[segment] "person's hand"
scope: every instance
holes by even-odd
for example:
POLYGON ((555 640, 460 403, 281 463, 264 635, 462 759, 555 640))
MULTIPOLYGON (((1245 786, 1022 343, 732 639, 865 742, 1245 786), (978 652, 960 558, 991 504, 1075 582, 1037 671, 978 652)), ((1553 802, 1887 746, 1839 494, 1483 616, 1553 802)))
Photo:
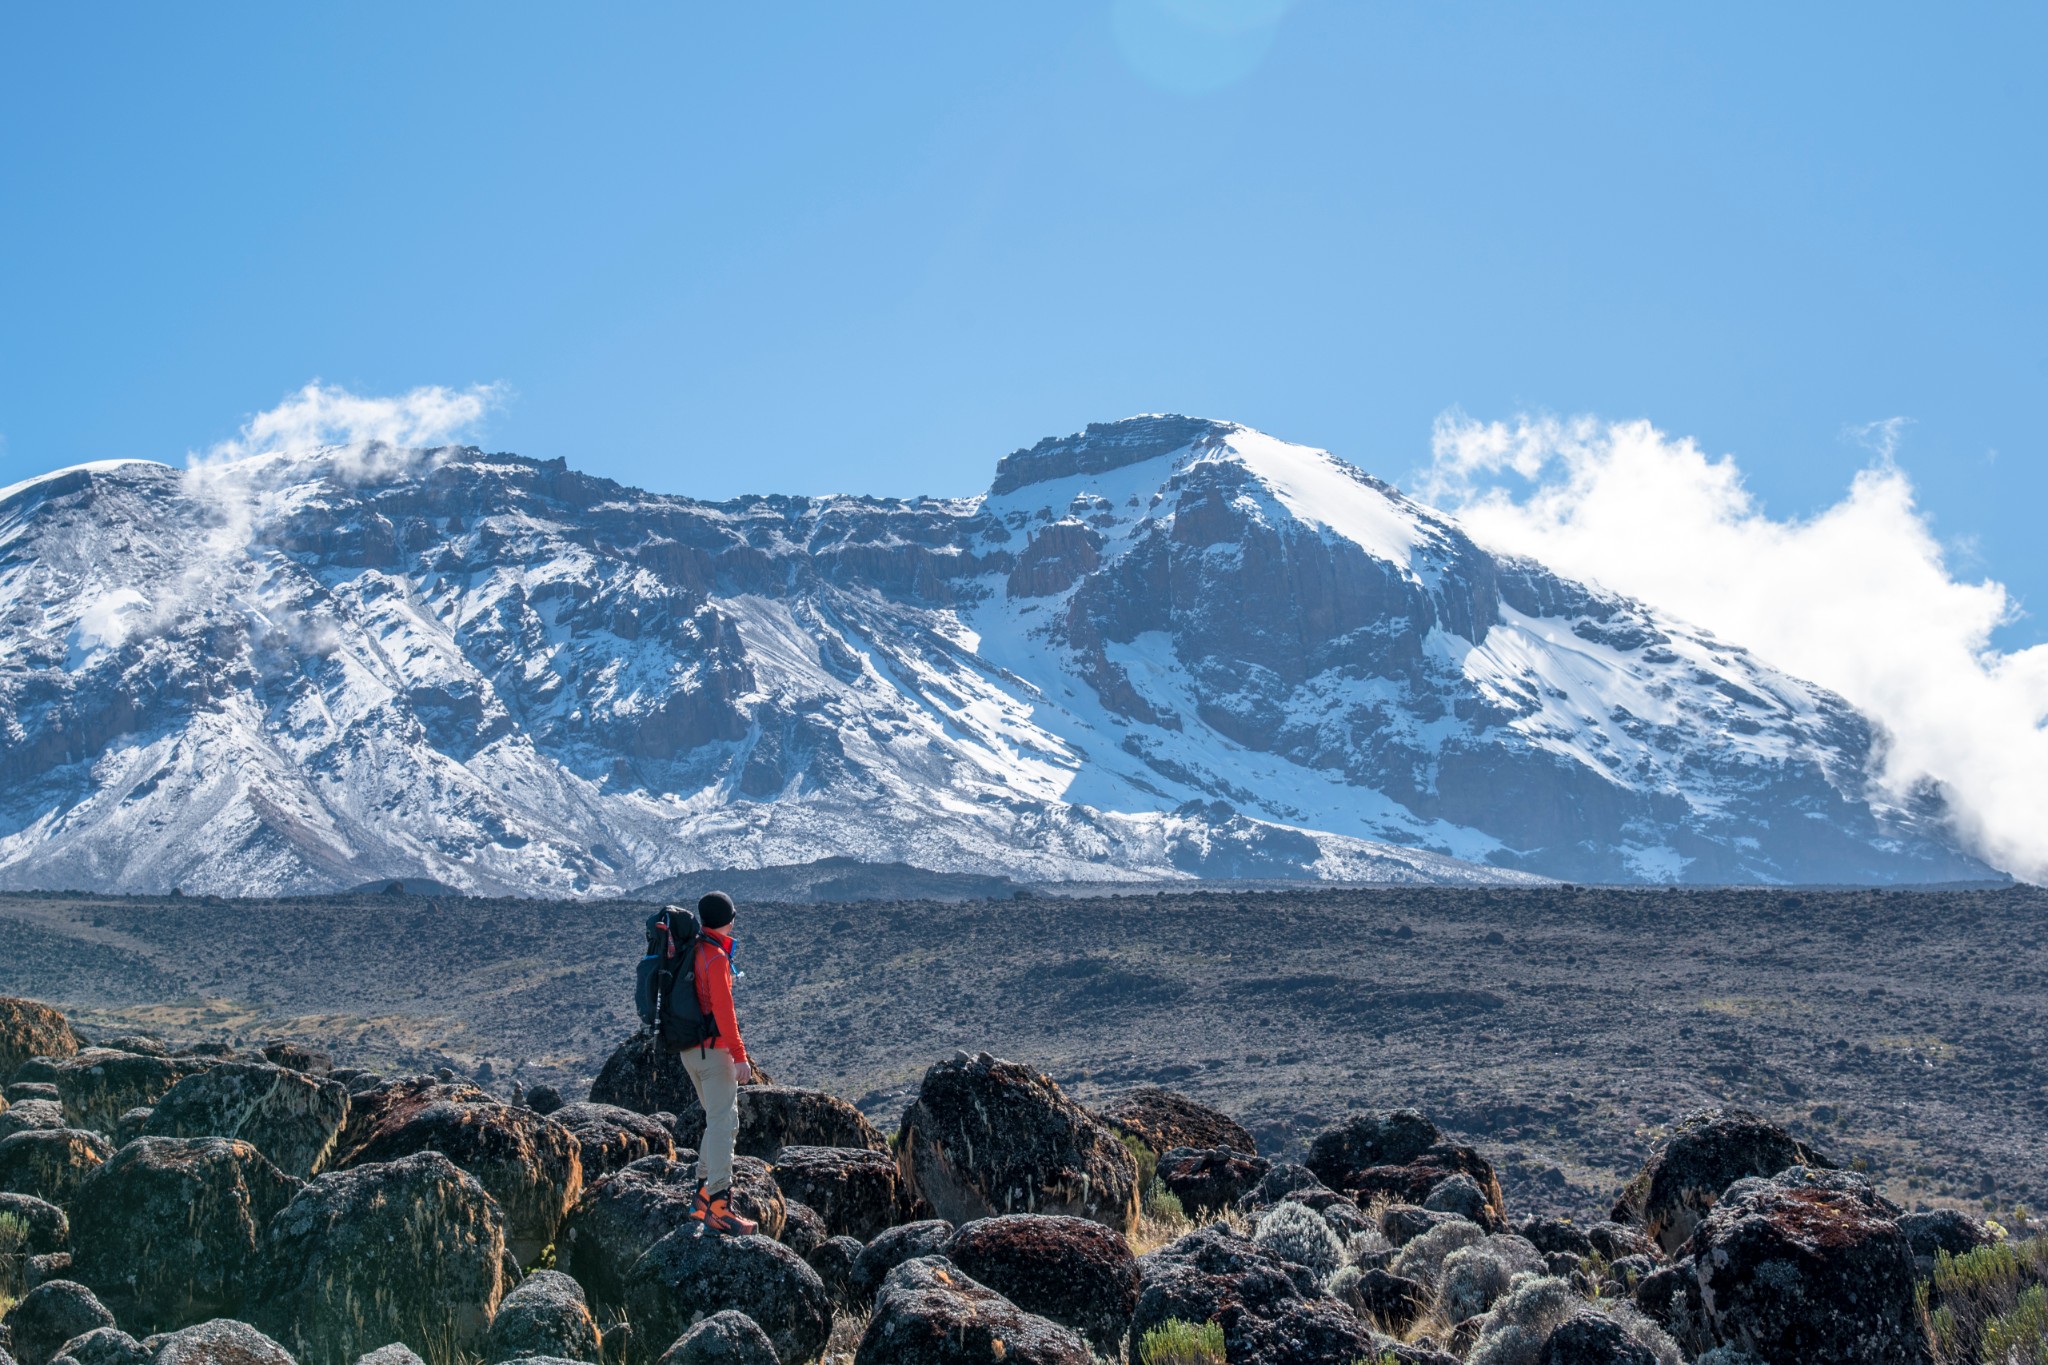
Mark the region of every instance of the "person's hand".
POLYGON ((744 1061, 734 1062, 733 1068, 736 1083, 742 1085, 751 1084, 754 1079, 754 1072, 750 1063, 744 1061))

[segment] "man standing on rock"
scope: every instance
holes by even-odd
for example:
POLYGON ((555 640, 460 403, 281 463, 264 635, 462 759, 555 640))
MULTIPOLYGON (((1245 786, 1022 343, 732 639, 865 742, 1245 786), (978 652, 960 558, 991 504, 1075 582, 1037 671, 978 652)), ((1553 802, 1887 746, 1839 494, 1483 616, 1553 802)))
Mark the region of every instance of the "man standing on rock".
POLYGON ((727 1236, 755 1233, 757 1225, 729 1207, 737 1126, 738 1087, 754 1078, 734 1010, 731 926, 735 917, 735 904, 725 892, 713 891, 701 897, 696 911, 703 932, 692 948, 695 995, 704 1020, 705 1035, 699 1043, 683 1048, 681 1056, 705 1115, 705 1129, 699 1145, 698 1190, 691 1218, 710 1231, 727 1236))

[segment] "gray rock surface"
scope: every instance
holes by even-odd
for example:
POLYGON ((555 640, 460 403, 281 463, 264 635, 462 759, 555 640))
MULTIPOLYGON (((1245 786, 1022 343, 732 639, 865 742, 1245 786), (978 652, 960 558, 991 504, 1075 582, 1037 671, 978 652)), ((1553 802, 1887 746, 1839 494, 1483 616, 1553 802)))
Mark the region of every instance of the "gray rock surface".
POLYGON ((531 1274, 501 1301, 488 1333, 484 1358, 488 1365, 498 1365, 523 1357, 545 1356, 596 1364, 601 1358, 601 1336, 580 1286, 568 1275, 544 1269, 531 1274))
POLYGON ((284 1172, 302 1179, 323 1171, 350 1112, 346 1086, 294 1069, 266 1064, 226 1062, 180 1080, 153 1107, 141 1131, 152 1136, 185 1137, 222 1136, 252 1144, 284 1172))

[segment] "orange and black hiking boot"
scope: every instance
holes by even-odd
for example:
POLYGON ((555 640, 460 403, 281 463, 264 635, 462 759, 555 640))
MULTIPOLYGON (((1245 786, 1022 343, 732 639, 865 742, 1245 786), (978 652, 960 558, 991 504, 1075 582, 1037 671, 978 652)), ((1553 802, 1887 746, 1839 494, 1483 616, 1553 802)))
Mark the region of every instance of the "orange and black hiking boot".
POLYGON ((692 1208, 687 1221, 700 1224, 704 1223, 710 1211, 711 1203, 704 1184, 700 1182, 697 1186, 692 1208))
POLYGON ((757 1223, 734 1212, 730 1206, 729 1192, 723 1191, 710 1197, 709 1208, 703 1223, 706 1230, 720 1236, 741 1236, 755 1233, 758 1229, 757 1223))

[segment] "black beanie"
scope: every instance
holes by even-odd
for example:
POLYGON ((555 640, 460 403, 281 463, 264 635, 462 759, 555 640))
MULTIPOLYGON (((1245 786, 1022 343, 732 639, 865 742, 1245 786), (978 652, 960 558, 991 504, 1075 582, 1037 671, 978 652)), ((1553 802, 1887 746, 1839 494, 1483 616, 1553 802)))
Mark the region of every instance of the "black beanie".
POLYGON ((700 923, 707 929, 719 929, 729 926, 735 918, 735 906, 730 896, 721 891, 713 891, 703 896, 698 903, 697 910, 700 923))

